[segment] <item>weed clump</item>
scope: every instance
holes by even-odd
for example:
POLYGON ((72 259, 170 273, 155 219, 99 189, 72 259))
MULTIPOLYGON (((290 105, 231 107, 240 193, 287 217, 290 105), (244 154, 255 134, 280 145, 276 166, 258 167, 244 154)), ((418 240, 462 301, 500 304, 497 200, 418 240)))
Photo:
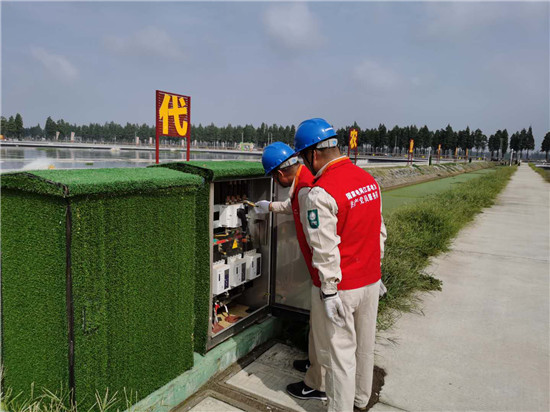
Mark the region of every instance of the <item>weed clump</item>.
POLYGON ((534 164, 534 163, 530 162, 528 163, 532 170, 533 170, 539 174, 548 182, 550 182, 550 169, 546 169, 538 167, 534 164))

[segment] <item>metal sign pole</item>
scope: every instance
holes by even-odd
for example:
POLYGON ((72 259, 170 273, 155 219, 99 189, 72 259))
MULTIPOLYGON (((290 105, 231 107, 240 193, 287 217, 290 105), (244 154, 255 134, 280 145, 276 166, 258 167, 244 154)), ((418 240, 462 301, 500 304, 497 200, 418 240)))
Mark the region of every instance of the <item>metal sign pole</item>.
POLYGON ((160 96, 160 94, 158 90, 156 92, 155 99, 156 103, 155 110, 155 115, 156 119, 155 126, 156 138, 155 145, 156 149, 155 150, 155 154, 156 164, 159 164, 159 147, 160 131, 160 127, 159 123, 160 121, 158 108, 160 96))
POLYGON ((189 95, 188 100, 188 124, 189 130, 187 136, 187 161, 191 160, 190 159, 190 155, 191 135, 191 113, 190 115, 191 107, 191 98, 189 95))
POLYGON ((159 138, 158 125, 156 128, 156 164, 159 164, 159 138))
MULTIPOLYGON (((155 148, 156 146, 155 154, 156 164, 159 164, 159 142, 160 134, 159 117, 158 108, 157 106, 155 112, 156 120, 155 127, 156 135, 155 148)), ((158 101, 159 97, 159 93, 160 92, 156 91, 156 101, 158 101)))

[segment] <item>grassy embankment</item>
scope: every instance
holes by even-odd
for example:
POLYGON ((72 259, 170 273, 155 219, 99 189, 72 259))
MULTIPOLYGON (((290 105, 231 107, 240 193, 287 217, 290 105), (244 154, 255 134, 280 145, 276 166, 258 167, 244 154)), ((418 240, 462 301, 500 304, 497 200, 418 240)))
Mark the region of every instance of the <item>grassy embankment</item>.
POLYGON ((457 187, 425 198, 412 204, 402 206, 384 215, 388 233, 385 256, 382 265, 383 279, 388 291, 387 295, 380 301, 378 327, 381 331, 390 327, 399 311, 412 311, 418 307, 418 299, 413 292, 420 291, 433 291, 441 289, 441 281, 424 272, 431 257, 447 250, 454 236, 483 209, 492 205, 497 195, 506 185, 516 167, 503 167, 490 174, 462 183, 457 187))
POLYGON ((529 166, 536 172, 542 176, 547 182, 550 182, 550 169, 546 169, 540 168, 535 166, 535 163, 529 162, 529 166))

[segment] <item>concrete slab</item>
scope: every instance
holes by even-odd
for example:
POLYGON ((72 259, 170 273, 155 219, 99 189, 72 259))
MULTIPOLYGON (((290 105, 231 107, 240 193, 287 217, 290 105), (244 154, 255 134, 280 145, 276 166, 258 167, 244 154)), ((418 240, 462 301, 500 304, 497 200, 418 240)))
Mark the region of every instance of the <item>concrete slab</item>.
POLYGON ((190 412, 241 412, 244 410, 235 407, 229 404, 219 400, 213 397, 207 397, 192 408, 191 407, 190 412))
MULTIPOLYGON (((491 410, 546 411, 550 409, 549 389, 550 385, 549 260, 549 185, 526 165, 520 167, 493 207, 477 217, 474 223, 460 233, 450 252, 435 259, 428 270, 443 281, 443 292, 423 295, 423 316, 404 314, 390 332, 383 333, 378 340, 376 363, 387 372, 380 399, 383 404, 401 409, 420 411, 461 410, 486 411, 491 410)), ((384 410, 380 403, 373 410, 384 410)))
POLYGON ((286 386, 291 383, 297 382, 304 379, 304 374, 297 371, 292 368, 292 362, 297 359, 305 359, 307 354, 296 349, 283 344, 278 343, 241 371, 228 379, 227 384, 241 391, 247 392, 257 397, 267 399, 290 411, 297 411, 322 412, 326 411, 326 407, 321 401, 307 400, 300 400, 292 397, 286 393, 286 386))
POLYGON ((369 411, 372 412, 402 412, 403 410, 404 409, 399 409, 389 405, 379 402, 373 406, 369 411))

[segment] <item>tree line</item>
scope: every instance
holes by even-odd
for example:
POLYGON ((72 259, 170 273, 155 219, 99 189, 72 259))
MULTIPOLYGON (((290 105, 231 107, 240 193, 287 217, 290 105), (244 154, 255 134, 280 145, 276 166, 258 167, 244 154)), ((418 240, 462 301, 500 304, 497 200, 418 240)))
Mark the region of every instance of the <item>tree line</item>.
MULTIPOLYGON (((391 129, 382 124, 375 128, 360 128, 356 121, 354 124, 337 130, 340 147, 347 147, 350 129, 355 127, 358 131, 358 145, 367 151, 375 153, 393 153, 400 154, 408 150, 410 141, 414 140, 415 150, 436 152, 440 146, 443 154, 453 154, 458 149, 463 153, 468 149, 471 154, 474 149, 477 154, 489 151, 492 157, 503 156, 510 148, 521 154, 535 150, 535 142, 531 127, 516 132, 509 136, 507 129, 499 130, 488 137, 478 128, 472 131, 468 126, 463 130, 454 130, 450 124, 441 129, 431 130, 425 125, 419 128, 415 125, 401 127, 396 125, 391 129)), ((54 140, 57 134, 60 140, 69 140, 72 131, 80 142, 134 143, 136 137, 143 139, 155 136, 155 127, 144 124, 127 123, 123 125, 114 122, 92 123, 85 125, 70 124, 62 119, 55 121, 48 116, 44 128, 39 125, 24 128, 22 116, 18 113, 8 118, 1 117, 1 133, 10 138, 22 138, 54 140)), ((241 142, 252 142, 259 148, 275 141, 282 141, 292 146, 296 127, 262 123, 258 128, 252 125, 238 126, 229 125, 220 127, 213 124, 207 125, 191 125, 191 135, 193 140, 210 146, 225 144, 229 146, 234 146, 241 142)), ((550 146, 550 131, 545 137, 540 150, 548 153, 550 146)), ((166 139, 179 142, 179 138, 164 137, 166 139)))

